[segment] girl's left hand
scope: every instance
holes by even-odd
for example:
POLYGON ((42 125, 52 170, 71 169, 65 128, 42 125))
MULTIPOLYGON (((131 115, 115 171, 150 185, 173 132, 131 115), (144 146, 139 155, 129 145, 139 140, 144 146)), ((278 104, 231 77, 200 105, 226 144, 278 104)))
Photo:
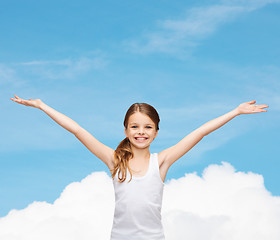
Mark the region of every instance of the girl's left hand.
POLYGON ((263 112, 267 112, 268 111, 262 108, 265 108, 269 107, 269 106, 264 104, 262 105, 251 105, 257 102, 254 100, 252 101, 243 103, 239 105, 236 109, 239 114, 247 114, 263 112))

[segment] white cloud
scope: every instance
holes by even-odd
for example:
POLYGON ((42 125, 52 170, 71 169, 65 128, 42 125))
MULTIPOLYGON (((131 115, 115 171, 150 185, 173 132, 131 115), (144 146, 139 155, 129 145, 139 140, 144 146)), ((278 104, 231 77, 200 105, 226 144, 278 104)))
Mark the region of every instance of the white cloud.
POLYGON ((262 7, 270 3, 276 3, 280 2, 279 0, 259 0, 255 1, 253 0, 249 1, 241 0, 224 0, 217 4, 204 7, 195 7, 188 10, 184 19, 179 19, 173 20, 169 19, 158 21, 158 30, 152 31, 146 33, 138 39, 124 41, 124 45, 131 51, 144 54, 146 53, 159 52, 171 54, 175 54, 178 56, 185 56, 190 54, 192 48, 198 45, 200 41, 213 33, 222 25, 234 19, 241 14, 250 12, 262 7))
POLYGON ((5 86, 20 87, 23 85, 23 81, 18 78, 15 70, 11 68, 4 64, 1 64, 0 62, 0 86, 5 87, 5 86))
POLYGON ((83 56, 83 57, 67 59, 53 60, 39 60, 41 61, 36 60, 27 62, 17 63, 16 65, 21 67, 30 73, 39 77, 50 79, 72 79, 80 75, 88 72, 92 70, 99 70, 104 68, 108 64, 108 60, 106 60, 105 55, 100 54, 92 57, 87 57, 83 56))
MULTIPOLYGON (((180 240, 184 239, 203 240, 207 239, 212 240, 226 239, 231 240, 275 240, 280 238, 279 224, 280 220, 280 197, 273 196, 266 190, 262 176, 254 173, 236 172, 234 168, 228 163, 223 162, 222 165, 211 165, 206 168, 201 177, 195 173, 185 174, 183 178, 169 180, 165 186, 162 211, 162 218, 166 236, 166 240, 180 240)), ((31 240, 44 239, 62 240, 91 239, 104 240, 109 239, 113 219, 114 203, 113 185, 110 177, 104 172, 94 172, 81 181, 68 185, 57 200, 52 204, 44 202, 34 202, 22 210, 13 210, 6 216, 0 219, 0 238, 4 240, 31 240)))
POLYGON ((222 4, 231 5, 240 5, 245 7, 249 10, 255 10, 255 9, 263 7, 268 4, 275 3, 279 3, 280 1, 278 0, 222 0, 221 2, 222 4))
POLYGON ((111 223, 114 205, 113 187, 110 179, 105 172, 95 172, 84 179, 80 182, 74 182, 67 186, 59 198, 52 204, 45 202, 34 202, 26 208, 22 210, 13 210, 5 217, 0 219, 0 239, 21 239, 36 240, 40 239, 44 240, 54 239, 52 240, 60 239, 74 240, 81 239, 108 239, 109 230, 111 223))
POLYGON ((21 65, 32 66, 39 65, 55 65, 70 66, 72 65, 72 61, 68 60, 70 59, 65 59, 65 60, 49 61, 37 61, 23 62, 18 64, 21 65))
POLYGON ((169 239, 206 239, 230 239, 234 240, 267 239, 279 239, 280 235, 280 231, 277 226, 280 221, 280 198, 273 196, 265 188, 262 175, 251 173, 235 172, 234 168, 228 163, 224 163, 221 165, 211 165, 205 169, 202 178, 194 174, 186 174, 184 177, 177 180, 173 180, 165 187, 165 199, 163 207, 165 210, 163 217, 165 224, 167 230, 167 235, 169 239))

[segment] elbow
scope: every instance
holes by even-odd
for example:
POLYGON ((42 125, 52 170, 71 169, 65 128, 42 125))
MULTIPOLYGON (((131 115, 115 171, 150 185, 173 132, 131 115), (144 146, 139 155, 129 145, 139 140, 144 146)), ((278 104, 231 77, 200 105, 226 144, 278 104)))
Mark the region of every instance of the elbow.
POLYGON ((200 137, 201 138, 202 138, 210 133, 211 132, 205 131, 206 130, 199 128, 201 129, 197 129, 197 132, 200 137))
POLYGON ((78 127, 76 128, 71 132, 75 135, 76 137, 83 128, 82 127, 78 127))

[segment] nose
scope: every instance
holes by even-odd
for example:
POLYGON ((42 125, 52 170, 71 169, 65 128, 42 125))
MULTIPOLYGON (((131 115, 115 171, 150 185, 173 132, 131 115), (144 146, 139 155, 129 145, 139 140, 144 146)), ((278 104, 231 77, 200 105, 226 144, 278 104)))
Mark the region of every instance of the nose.
POLYGON ((140 126, 138 134, 139 133, 140 134, 144 134, 144 128, 141 128, 140 126))

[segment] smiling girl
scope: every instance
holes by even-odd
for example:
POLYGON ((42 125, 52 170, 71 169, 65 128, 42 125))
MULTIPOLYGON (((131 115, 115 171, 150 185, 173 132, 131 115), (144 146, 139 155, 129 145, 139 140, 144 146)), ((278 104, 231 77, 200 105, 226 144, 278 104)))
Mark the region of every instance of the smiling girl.
POLYGON ((158 153, 150 153, 149 149, 150 145, 158 134, 160 118, 156 110, 151 105, 144 103, 135 103, 131 105, 126 114, 124 120, 125 134, 126 138, 122 140, 116 150, 109 147, 100 142, 74 121, 68 117, 48 106, 39 99, 34 99, 24 100, 15 95, 13 101, 24 105, 37 108, 43 111, 64 128, 75 135, 91 152, 106 164, 111 173, 114 186, 115 196, 115 207, 113 223, 111 233, 111 240, 165 240, 164 230, 161 219, 161 212, 164 184, 165 179, 167 172, 171 165, 185 154, 199 142, 202 138, 225 124, 238 115, 265 112, 268 105, 254 105, 255 101, 246 102, 241 104, 236 108, 225 114, 204 124, 200 127, 190 133, 175 145, 158 153))

